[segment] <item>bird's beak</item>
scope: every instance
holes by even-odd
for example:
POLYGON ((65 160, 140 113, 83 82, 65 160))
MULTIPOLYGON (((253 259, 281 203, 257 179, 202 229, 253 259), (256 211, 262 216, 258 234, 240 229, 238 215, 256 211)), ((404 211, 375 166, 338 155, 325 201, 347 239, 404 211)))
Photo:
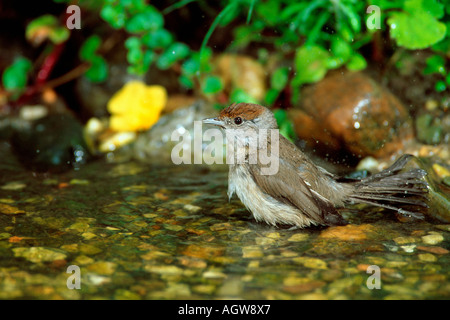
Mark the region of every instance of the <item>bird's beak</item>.
POLYGON ((208 124, 217 126, 224 127, 224 123, 225 124, 222 120, 218 120, 218 118, 206 118, 208 119, 204 119, 201 121, 205 124, 208 124))

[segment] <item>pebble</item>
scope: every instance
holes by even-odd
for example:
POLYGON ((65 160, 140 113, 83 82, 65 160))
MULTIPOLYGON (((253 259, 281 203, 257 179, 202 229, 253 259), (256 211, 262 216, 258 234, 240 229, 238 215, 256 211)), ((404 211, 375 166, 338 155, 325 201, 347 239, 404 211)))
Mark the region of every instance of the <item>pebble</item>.
POLYGON ((86 255, 94 255, 99 253, 103 250, 93 245, 81 243, 79 246, 79 252, 86 255))
POLYGON ((20 247, 12 249, 15 257, 22 257, 34 263, 46 262, 51 261, 58 260, 62 260, 66 259, 67 255, 64 251, 56 249, 50 249, 42 247, 20 247))
POLYGON ((297 294, 306 293, 322 287, 326 285, 326 282, 317 280, 309 280, 308 282, 294 285, 285 285, 282 290, 292 294, 297 294))
POLYGON ((89 180, 81 179, 73 179, 71 180, 70 180, 69 184, 74 185, 86 185, 90 184, 90 181, 89 180))
POLYGON ((88 265, 93 263, 94 261, 93 259, 85 255, 80 255, 75 258, 74 263, 76 265, 88 265))
POLYGON ((203 278, 210 279, 222 279, 227 277, 228 276, 224 273, 216 270, 207 270, 202 274, 203 278))
POLYGON ((248 247, 243 247, 242 250, 243 258, 260 258, 264 256, 263 251, 262 253, 261 248, 254 246, 246 246, 248 247))
POLYGON ((433 262, 437 261, 437 257, 434 255, 430 253, 423 253, 418 255, 419 260, 425 262, 433 262))
POLYGON ((189 204, 185 204, 183 208, 186 210, 194 213, 200 211, 202 208, 201 207, 189 204))
POLYGON ((446 249, 441 247, 436 247, 422 246, 418 246, 417 249, 425 251, 436 254, 448 254, 449 252, 450 251, 446 249))
POLYGON ((192 287, 192 291, 196 293, 201 294, 211 295, 216 289, 217 288, 213 285, 202 284, 200 285, 196 285, 192 287))
POLYGON ((2 186, 1 189, 11 191, 15 191, 24 189, 26 186, 26 184, 22 182, 18 181, 12 181, 2 186))
POLYGON ((183 273, 183 269, 180 268, 176 266, 170 265, 145 265, 144 270, 151 273, 155 273, 163 275, 179 275, 183 273))
POLYGON ((217 294, 218 296, 227 297, 231 297, 235 298, 240 296, 242 292, 243 288, 242 280, 238 279, 233 279, 229 280, 227 279, 222 285, 222 286, 218 288, 217 294))
POLYGON ((433 245, 437 244, 443 241, 444 239, 444 237, 440 234, 429 234, 431 235, 422 236, 422 239, 423 243, 433 245))
POLYGON ((88 270, 97 274, 102 275, 113 275, 117 267, 117 264, 113 262, 104 261, 100 261, 89 265, 87 267, 88 270))
POLYGON ((402 248, 404 252, 409 253, 413 253, 415 250, 417 245, 415 244, 412 244, 408 245, 404 245, 399 247, 402 248))
POLYGON ((114 294, 114 299, 119 300, 140 300, 141 298, 142 297, 138 294, 129 290, 123 289, 117 289, 114 294))
POLYGON ((25 214, 25 211, 19 209, 19 208, 6 204, 0 203, 0 213, 2 213, 8 215, 12 215, 25 214))
POLYGON ((344 226, 330 227, 326 229, 320 233, 319 237, 325 239, 335 239, 345 241, 358 241, 365 240, 374 233, 375 229, 373 226, 368 224, 356 225, 349 224, 349 225, 344 226))
POLYGON ((412 237, 398 237, 393 239, 396 244, 401 245, 407 244, 414 243, 416 242, 416 238, 412 237))
POLYGON ((292 235, 288 240, 288 241, 293 242, 301 242, 306 241, 309 237, 309 235, 305 233, 299 233, 292 235))
POLYGON ((327 269, 327 263, 321 259, 309 257, 296 257, 298 258, 293 258, 293 260, 294 262, 299 263, 308 268, 315 269, 327 269))

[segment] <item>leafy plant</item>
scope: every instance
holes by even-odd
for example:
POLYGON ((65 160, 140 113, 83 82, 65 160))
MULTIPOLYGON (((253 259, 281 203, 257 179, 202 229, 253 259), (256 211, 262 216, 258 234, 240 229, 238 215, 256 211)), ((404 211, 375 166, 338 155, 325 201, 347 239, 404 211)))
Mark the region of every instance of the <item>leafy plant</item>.
MULTIPOLYGON (((275 104, 282 92, 287 92, 294 102, 298 101, 300 89, 303 85, 320 81, 329 70, 344 67, 350 70, 361 70, 366 69, 368 56, 363 54, 363 47, 373 41, 379 32, 388 32, 396 46, 409 50, 430 48, 436 53, 427 63, 425 74, 438 73, 443 77, 436 83, 436 91, 446 90, 450 81, 446 67, 446 58, 450 49, 450 0, 297 0, 221 0, 213 3, 196 0, 184 0, 172 1, 165 7, 160 8, 144 0, 86 0, 78 2, 88 10, 98 10, 100 17, 115 30, 121 30, 127 37, 123 44, 127 51, 128 73, 144 75, 152 68, 177 71, 180 86, 214 97, 223 97, 225 86, 220 77, 215 73, 213 61, 214 55, 209 43, 214 33, 226 26, 232 26, 232 36, 226 50, 240 52, 255 46, 276 52, 281 62, 269 71, 270 86, 263 101, 255 101, 241 88, 234 88, 229 94, 228 99, 261 102, 271 105, 275 104), (205 33, 199 50, 177 40, 176 32, 169 31, 165 25, 165 15, 195 3, 212 22, 205 33), (369 28, 367 23, 370 13, 365 12, 370 4, 380 8, 380 31, 369 28)), ((107 62, 100 54, 103 42, 98 35, 92 34, 80 48, 79 58, 90 65, 84 76, 94 82, 103 82, 108 76, 107 62)), ((68 40, 68 30, 60 26, 57 17, 46 15, 31 22, 27 28, 27 38, 39 40, 39 35, 45 35, 55 46, 68 40)), ((69 4, 70 0, 53 0, 69 4)))
POLYGON ((8 67, 4 71, 2 75, 2 83, 4 88, 14 94, 14 99, 16 99, 20 93, 24 90, 27 83, 28 75, 32 65, 30 60, 23 57, 19 57, 8 67))
POLYGON ((90 68, 86 71, 85 76, 93 82, 100 82, 104 81, 107 77, 108 73, 108 69, 107 64, 103 57, 102 57, 96 53, 101 44, 101 39, 97 35, 93 35, 86 40, 80 49, 79 55, 81 60, 90 63, 90 68))

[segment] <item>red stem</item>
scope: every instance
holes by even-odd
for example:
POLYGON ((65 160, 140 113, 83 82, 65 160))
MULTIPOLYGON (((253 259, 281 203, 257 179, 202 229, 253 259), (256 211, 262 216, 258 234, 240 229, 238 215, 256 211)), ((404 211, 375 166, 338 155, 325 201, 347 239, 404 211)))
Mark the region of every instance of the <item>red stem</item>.
POLYGON ((48 79, 51 73, 60 57, 62 52, 65 45, 65 42, 56 45, 55 46, 51 52, 45 59, 38 73, 36 80, 36 85, 39 86, 44 84, 48 79))

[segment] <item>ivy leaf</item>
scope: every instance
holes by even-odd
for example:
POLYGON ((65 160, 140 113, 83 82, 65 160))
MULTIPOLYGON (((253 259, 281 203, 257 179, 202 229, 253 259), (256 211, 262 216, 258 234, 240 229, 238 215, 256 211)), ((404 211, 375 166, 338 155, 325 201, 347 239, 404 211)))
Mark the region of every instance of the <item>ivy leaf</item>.
POLYGON ((102 8, 100 12, 100 16, 113 27, 113 28, 118 29, 122 28, 125 24, 127 17, 125 13, 124 7, 120 5, 117 5, 105 4, 102 8))
POLYGON ((90 59, 91 65, 91 66, 85 74, 85 75, 91 82, 95 82, 96 83, 105 81, 108 75, 108 67, 106 61, 100 56, 95 56, 91 61, 90 59))
POLYGON ((271 78, 271 87, 279 91, 283 90, 287 84, 289 79, 289 68, 287 67, 281 67, 277 69, 276 69, 272 75, 271 78))
POLYGON ((100 47, 101 41, 100 37, 96 35, 93 35, 88 38, 83 44, 79 52, 79 55, 82 60, 90 61, 96 54, 96 50, 100 47))
POLYGON ((65 27, 60 26, 57 18, 51 15, 47 14, 37 18, 33 20, 27 25, 26 30, 26 39, 36 44, 40 44, 48 38, 55 44, 59 44, 67 40, 70 34, 69 30, 65 27))
POLYGON ((243 102, 250 103, 259 103, 259 101, 254 98, 250 95, 244 90, 240 88, 235 88, 230 94, 229 101, 235 103, 239 103, 243 102))
POLYGON ((327 66, 328 60, 330 56, 328 52, 322 48, 318 46, 303 46, 297 50, 295 58, 295 65, 297 73, 292 82, 294 85, 299 86, 305 83, 313 83, 318 81, 322 79, 325 75, 327 71, 327 66))
POLYGON ((209 76, 204 79, 202 86, 202 90, 204 94, 215 94, 219 92, 223 89, 223 84, 220 78, 216 76, 209 76))
POLYGON ((173 41, 173 37, 171 33, 165 29, 159 29, 152 32, 150 32, 146 34, 142 37, 142 43, 152 49, 160 49, 165 48, 170 45, 173 41))
POLYGON ((439 19, 443 17, 444 15, 444 4, 439 3, 435 0, 406 0, 404 4, 404 10, 408 12, 413 13, 419 11, 424 11, 428 13, 435 18, 439 19))
POLYGON ((365 69, 367 65, 367 63, 364 57, 358 53, 355 53, 350 59, 346 66, 348 70, 355 71, 357 71, 365 69))
POLYGON ((446 25, 436 20, 431 14, 424 11, 417 10, 412 13, 404 12, 398 12, 392 13, 388 19, 388 23, 390 27, 390 34, 392 38, 396 39, 398 45, 413 50, 426 48, 440 41, 445 37, 447 30, 446 25))
POLYGON ((165 70, 169 68, 176 62, 185 58, 189 55, 190 50, 188 46, 182 43, 178 42, 174 43, 165 50, 159 57, 157 61, 157 65, 159 69, 165 70))
POLYGON ((3 87, 7 90, 14 90, 21 89, 25 88, 27 81, 27 75, 32 66, 31 61, 23 57, 19 57, 9 66, 5 69, 3 73, 2 78, 3 87))
POLYGON ((423 72, 425 76, 426 75, 434 73, 438 73, 444 75, 446 74, 445 65, 445 59, 441 56, 436 54, 426 59, 426 66, 423 72))
POLYGON ((270 88, 267 92, 265 97, 265 101, 267 105, 271 105, 275 102, 278 97, 280 93, 280 91, 273 88, 270 88))
POLYGON ((138 33, 146 31, 153 31, 161 28, 164 23, 164 19, 160 12, 152 6, 148 6, 144 11, 139 13, 134 16, 127 22, 125 26, 125 30, 131 33, 138 33))

